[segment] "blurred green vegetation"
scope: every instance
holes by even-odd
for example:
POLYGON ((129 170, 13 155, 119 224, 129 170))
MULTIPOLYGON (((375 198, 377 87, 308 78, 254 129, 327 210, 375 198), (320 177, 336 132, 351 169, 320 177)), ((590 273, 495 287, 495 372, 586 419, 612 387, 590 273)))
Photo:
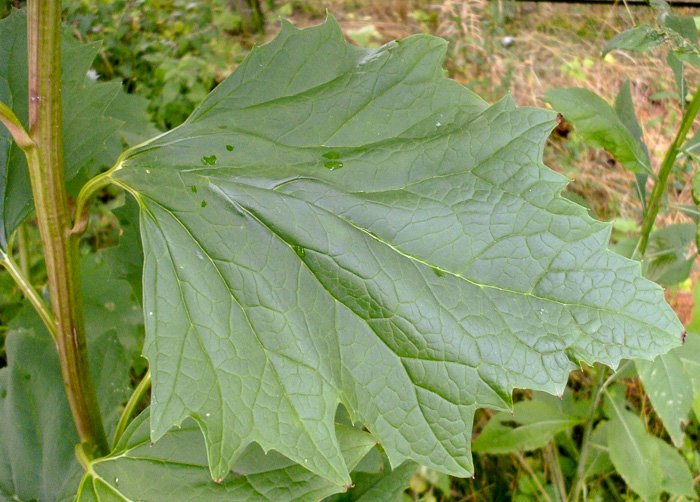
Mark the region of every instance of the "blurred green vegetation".
POLYGON ((154 123, 162 130, 171 129, 184 121, 198 103, 243 59, 251 43, 259 41, 259 34, 250 33, 244 17, 229 0, 193 1, 185 0, 64 0, 64 17, 73 28, 76 37, 83 41, 101 40, 103 45, 99 56, 94 63, 95 77, 104 80, 120 79, 128 92, 136 93, 150 100, 149 110, 154 123))

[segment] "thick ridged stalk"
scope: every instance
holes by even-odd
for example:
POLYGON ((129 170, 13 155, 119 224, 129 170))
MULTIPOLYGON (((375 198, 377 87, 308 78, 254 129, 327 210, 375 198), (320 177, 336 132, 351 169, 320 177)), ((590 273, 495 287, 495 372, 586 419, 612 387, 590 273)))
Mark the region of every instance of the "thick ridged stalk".
POLYGON ((700 109, 700 86, 687 108, 682 118, 680 127, 673 142, 667 151, 659 171, 658 179, 655 184, 650 195, 649 202, 643 220, 640 235, 640 239, 635 252, 635 257, 642 259, 647 248, 649 237, 652 231, 654 223, 658 214, 666 187, 668 178, 674 166, 677 157, 700 109))
POLYGON ((77 241, 69 236, 71 224, 64 184, 62 132, 61 61, 60 52, 61 26, 61 2, 57 0, 29 0, 28 7, 29 134, 38 151, 37 161, 30 163, 29 169, 38 223, 44 250, 52 307, 55 319, 59 357, 65 386, 72 413, 81 442, 86 443, 95 454, 107 454, 108 445, 88 364, 84 319, 82 308, 77 241))

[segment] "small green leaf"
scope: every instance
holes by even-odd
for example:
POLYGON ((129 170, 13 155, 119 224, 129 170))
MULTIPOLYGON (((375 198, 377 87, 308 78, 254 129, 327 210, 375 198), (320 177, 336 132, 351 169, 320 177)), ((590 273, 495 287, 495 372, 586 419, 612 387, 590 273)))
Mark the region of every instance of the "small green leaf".
POLYGON ((687 421, 692 405, 694 394, 691 380, 681 362, 679 355, 686 347, 682 346, 656 358, 653 362, 640 360, 635 361, 639 376, 655 410, 661 419, 675 445, 679 447, 683 445, 683 433, 681 426, 687 421))
POLYGON ((682 496, 697 500, 697 495, 694 488, 693 476, 687 462, 686 462, 681 454, 673 447, 659 438, 652 435, 653 440, 657 443, 660 453, 660 464, 662 472, 661 490, 673 496, 682 496))
POLYGON ((502 412, 494 415, 484 428, 479 436, 472 445, 473 451, 481 453, 504 454, 520 451, 528 451, 544 447, 560 432, 576 426, 583 420, 579 417, 567 415, 541 401, 521 401, 515 405, 513 414, 502 412))
MULTIPOLYGON (((332 427, 339 402, 381 442, 394 467, 410 459, 453 476, 472 473, 471 428, 476 408, 509 409, 513 387, 561 393, 578 360, 617 365, 622 358, 651 358, 679 344, 682 328, 658 286, 640 277, 638 264, 608 252, 609 226, 588 219, 585 210, 558 195, 567 180, 541 165, 542 147, 555 122, 551 111, 516 107, 509 97, 491 106, 458 84, 445 79, 440 65, 446 42, 423 34, 370 51, 347 45, 337 23, 331 19, 323 25, 301 31, 286 23, 276 40, 253 51, 228 79, 221 83, 183 125, 125 154, 111 178, 134 195, 141 207, 147 340, 143 348, 153 371, 152 438, 156 439, 191 415, 204 431, 213 478, 223 477, 251 441, 273 449, 340 485, 351 482, 332 427), (328 152, 336 152, 343 169, 326 169, 328 152), (217 156, 216 165, 202 164, 202 156, 217 156), (236 145, 235 156, 227 153, 226 145, 236 145)), ((621 123, 633 147, 638 145, 621 123)))
POLYGON ((670 50, 667 55, 667 63, 673 72, 679 94, 681 105, 681 111, 684 112, 687 104, 686 96, 688 92, 685 74, 684 62, 677 58, 670 50))
MULTIPOLYGON (((636 173, 642 173, 653 174, 648 155, 642 148, 639 142, 622 121, 615 109, 598 95, 586 89, 579 88, 552 89, 545 94, 544 100, 548 102, 570 122, 575 126, 577 131, 590 146, 607 149, 626 169, 636 173)), ((628 113, 624 113, 625 121, 629 123, 628 113)))
POLYGON ((612 410, 612 417, 607 426, 609 454, 615 468, 629 486, 633 490, 646 500, 656 500, 662 491, 662 478, 661 457, 659 447, 655 437, 649 435, 643 423, 639 417, 626 410, 617 402, 613 399, 607 399, 608 409, 612 410))
POLYGON ((655 282, 667 286, 673 286, 688 279, 695 259, 695 253, 690 253, 690 246, 695 241, 697 232, 697 225, 693 223, 681 223, 666 226, 650 235, 644 268, 644 275, 655 282))
MULTIPOLYGON (((245 502, 279 500, 294 502, 313 502, 344 489, 312 473, 303 467, 274 452, 265 453, 258 445, 250 445, 233 467, 233 471, 223 479, 214 481, 210 479, 206 451, 201 431, 194 421, 186 420, 181 427, 168 432, 154 445, 150 439, 149 414, 147 409, 130 424, 113 453, 106 457, 93 461, 80 484, 76 500, 80 502, 115 500, 149 502, 171 502, 201 500, 209 502, 224 501, 245 502)), ((336 432, 345 461, 351 470, 375 444, 375 440, 368 434, 352 427, 337 425, 336 432)))
POLYGON ((700 334, 695 326, 691 325, 688 326, 688 333, 685 342, 683 346, 673 351, 678 357, 682 364, 690 380, 696 395, 700 394, 700 334))
MULTIPOLYGON (((646 159, 649 159, 648 149, 643 139, 643 131, 637 119, 632 98, 630 83, 629 79, 627 79, 620 90, 616 98, 614 105, 615 111, 620 120, 630 133, 643 153, 646 159)), ((639 199, 642 203, 643 211, 646 207, 646 190, 647 174, 641 173, 636 173, 635 178, 636 187, 639 199)))
POLYGON ((610 459, 608 444, 608 421, 601 421, 595 428, 591 436, 589 443, 589 451, 586 463, 584 478, 588 478, 592 476, 601 475, 614 471, 614 467, 610 459))
POLYGON ((665 39, 664 34, 660 31, 648 24, 643 24, 618 34, 608 42, 603 52, 603 56, 614 50, 627 50, 637 52, 646 52, 662 44, 665 39))
POLYGON ((670 41, 672 49, 669 53, 674 55, 678 59, 683 62, 687 62, 697 68, 700 66, 700 50, 698 32, 694 19, 691 17, 672 15, 668 14, 660 18, 661 23, 660 27, 667 39, 670 41))

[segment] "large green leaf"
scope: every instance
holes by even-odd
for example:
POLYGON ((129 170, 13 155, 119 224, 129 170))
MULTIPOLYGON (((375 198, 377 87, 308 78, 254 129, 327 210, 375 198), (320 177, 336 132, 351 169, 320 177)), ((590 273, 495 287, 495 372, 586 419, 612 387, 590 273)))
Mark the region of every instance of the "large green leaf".
POLYGON ((547 91, 544 98, 556 110, 575 126, 577 130, 588 144, 594 147, 607 149, 625 168, 636 173, 642 173, 653 174, 648 154, 636 132, 631 132, 628 128, 630 123, 629 118, 625 113, 621 118, 615 109, 602 98, 593 92, 582 88, 566 88, 547 91))
MULTIPOLYGON (((62 82, 64 109, 63 123, 65 176, 68 182, 83 173, 73 184, 78 188, 81 181, 105 168, 111 167, 125 144, 134 144, 144 137, 135 131, 155 132, 146 120, 146 100, 121 93, 120 83, 95 83, 85 76, 99 48, 99 43, 81 44, 65 33, 62 40, 62 56, 64 63, 62 82)), ((27 128, 28 107, 26 11, 13 9, 7 18, 0 20, 0 101, 9 106, 27 128)), ((9 133, 4 127, 0 127, 0 248, 5 249, 10 233, 32 212, 32 198, 26 162, 23 152, 11 141, 9 133)))
POLYGON ((254 51, 203 103, 182 126, 124 154, 110 177, 133 194, 141 206, 141 230, 144 249, 144 303, 147 337, 143 350, 153 369, 152 438, 156 440, 187 417, 193 417, 204 431, 213 478, 222 477, 253 440, 342 485, 350 481, 333 429, 334 414, 339 401, 381 441, 394 467, 409 458, 446 473, 464 477, 472 472, 470 440, 474 410, 480 407, 508 409, 515 386, 561 393, 578 360, 617 365, 621 358, 651 358, 679 344, 682 328, 658 286, 639 276, 640 265, 607 251, 609 226, 591 220, 582 208, 559 197, 566 179, 541 165, 542 146, 555 122, 551 111, 515 107, 510 97, 490 106, 457 83, 444 79, 440 65, 446 42, 429 36, 417 36, 370 51, 347 45, 334 19, 302 32, 285 23, 276 40, 254 51))
MULTIPOLYGON (((149 414, 147 410, 133 421, 110 456, 93 461, 79 486, 77 502, 114 500, 148 502, 166 501, 171 502, 201 500, 209 502, 224 501, 248 502, 281 500, 292 502, 315 502, 326 496, 345 490, 274 452, 265 453, 258 445, 251 445, 233 468, 234 474, 216 482, 210 479, 205 446, 200 429, 194 421, 187 420, 181 428, 170 431, 154 444, 150 440, 149 414)), ((337 425, 336 430, 345 461, 351 470, 375 444, 375 440, 368 434, 352 427, 337 425)))

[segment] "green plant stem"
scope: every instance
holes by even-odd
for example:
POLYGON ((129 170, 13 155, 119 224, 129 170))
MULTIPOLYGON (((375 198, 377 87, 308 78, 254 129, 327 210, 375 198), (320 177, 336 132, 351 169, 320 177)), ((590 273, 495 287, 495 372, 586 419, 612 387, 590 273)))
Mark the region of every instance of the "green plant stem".
POLYGON ((150 388, 151 384, 151 373, 150 367, 130 397, 121 415, 115 431, 114 437, 112 445, 112 450, 115 449, 128 425, 135 409, 138 404, 143 398, 150 388))
POLYGON ((578 501, 585 484, 585 469, 593 426, 593 421, 604 386, 606 372, 604 367, 600 366, 596 366, 596 380, 587 415, 576 475, 573 485, 572 494, 570 500, 574 502, 578 501))
POLYGON ((619 492, 619 488, 613 483, 609 476, 605 476, 604 481, 605 485, 608 492, 615 501, 620 502, 624 502, 624 499, 620 496, 619 492))
POLYGON ((36 290, 34 289, 26 276, 10 255, 0 251, 0 263, 9 273, 24 295, 30 302, 37 312, 44 323, 55 342, 57 342, 56 322, 53 315, 36 290))
POLYGON ((555 488, 558 502, 565 502, 567 499, 567 493, 565 485, 564 478, 559 462, 559 457, 555 441, 553 441, 543 449, 544 459, 550 470, 552 483, 555 488))
POLYGON ((76 243, 71 243, 69 232, 71 227, 66 193, 64 188, 61 77, 61 2, 57 0, 30 0, 27 5, 28 29, 29 136, 36 145, 37 158, 28 158, 31 184, 44 252, 52 306, 55 318, 59 359, 68 400, 80 440, 88 444, 96 455, 108 454, 108 444, 89 367, 79 274, 79 256, 76 243))
POLYGON ((70 231, 70 234, 77 237, 83 234, 87 228, 89 223, 89 214, 91 202, 93 195, 113 181, 109 176, 114 169, 112 169, 96 176, 88 181, 82 188, 76 201, 75 221, 73 227, 70 231))
POLYGON ((542 496, 542 500, 546 502, 553 502, 541 483, 537 477, 536 473, 532 469, 524 457, 521 452, 515 452, 513 455, 518 461, 520 464, 528 473, 539 490, 542 496))
POLYGON ((29 247, 26 222, 22 222, 17 229, 19 261, 20 269, 27 280, 30 280, 30 273, 29 252, 28 245, 29 247))
POLYGON ((678 154, 700 109, 700 88, 697 89, 693 98, 689 104, 682 118, 681 123, 674 140, 667 151, 659 171, 658 178, 654 186, 650 195, 648 205, 642 223, 640 238, 634 254, 634 258, 643 258, 648 244, 649 237, 660 208, 663 195, 664 195, 668 178, 675 163, 678 154))

